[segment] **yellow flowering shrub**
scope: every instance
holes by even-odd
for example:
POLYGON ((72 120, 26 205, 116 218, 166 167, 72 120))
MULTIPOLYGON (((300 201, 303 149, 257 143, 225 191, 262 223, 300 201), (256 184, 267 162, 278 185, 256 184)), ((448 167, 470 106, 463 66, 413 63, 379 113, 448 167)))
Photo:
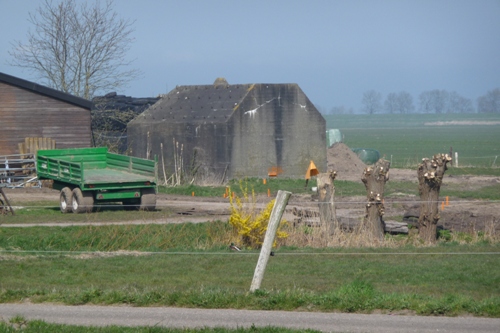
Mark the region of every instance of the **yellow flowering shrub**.
MULTIPOLYGON (((259 211, 256 204, 256 198, 254 190, 249 194, 247 184, 240 181, 240 189, 242 193, 242 197, 238 196, 229 189, 230 213, 229 223, 231 224, 241 240, 242 245, 254 248, 260 247, 263 243, 265 235, 275 201, 275 198, 269 202, 264 209, 259 211)), ((282 220, 276 234, 274 247, 276 244, 276 239, 282 239, 288 237, 288 234, 282 230, 287 221, 282 220)))

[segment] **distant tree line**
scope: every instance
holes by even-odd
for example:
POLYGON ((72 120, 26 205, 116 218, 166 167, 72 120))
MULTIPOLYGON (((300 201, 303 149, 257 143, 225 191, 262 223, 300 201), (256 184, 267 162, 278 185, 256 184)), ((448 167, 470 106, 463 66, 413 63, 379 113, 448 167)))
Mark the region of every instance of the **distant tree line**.
MULTIPOLYGON (((436 89, 422 92, 419 96, 415 106, 412 95, 405 91, 389 93, 384 100, 382 94, 375 90, 370 90, 363 93, 362 102, 363 107, 362 112, 369 114, 384 113, 395 114, 416 113, 433 113, 437 114, 448 113, 500 113, 500 88, 497 88, 479 97, 476 102, 476 107, 471 99, 466 98, 454 91, 449 91, 436 89)), ((330 110, 330 114, 350 114, 355 113, 353 108, 342 106, 335 106, 330 110)))

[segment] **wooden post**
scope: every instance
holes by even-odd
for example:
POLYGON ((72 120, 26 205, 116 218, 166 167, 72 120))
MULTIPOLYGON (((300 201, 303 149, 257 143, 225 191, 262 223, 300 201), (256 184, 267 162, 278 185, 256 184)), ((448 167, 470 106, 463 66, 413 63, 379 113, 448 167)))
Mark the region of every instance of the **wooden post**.
POLYGON ((318 191, 319 201, 318 199, 320 221, 321 225, 328 227, 329 234, 332 234, 338 225, 335 208, 334 201, 335 189, 334 184, 334 180, 337 174, 336 171, 330 171, 326 173, 317 174, 317 179, 318 191))
POLYGON ((146 159, 150 159, 151 146, 151 142, 150 133, 151 132, 147 131, 147 144, 146 159))
POLYGON ((263 277, 275 238, 276 232, 289 199, 292 193, 291 192, 279 190, 276 199, 270 218, 261 250, 254 274, 250 289, 250 292, 253 292, 260 288, 263 277))
POLYGON ((2 211, 4 210, 7 212, 9 212, 9 210, 12 215, 15 215, 14 211, 2 187, 0 187, 0 191, 1 197, 2 195, 5 200, 5 205, 9 208, 5 208, 5 210, 0 204, 0 213, 4 212, 2 211))
POLYGON ((167 179, 166 175, 164 159, 163 148, 163 143, 160 143, 161 153, 162 165, 164 181, 165 187, 167 184, 167 179))
POLYGON ((419 191, 421 204, 420 205, 420 213, 418 222, 419 234, 420 238, 429 243, 435 243, 437 239, 437 223, 440 218, 438 207, 439 201, 439 196, 440 188, 444 174, 447 169, 447 163, 452 160, 450 156, 446 154, 437 154, 433 156, 432 160, 424 158, 418 168, 419 191))
POLYGON ((384 207, 383 200, 385 183, 389 180, 389 172, 390 162, 380 158, 373 167, 370 166, 365 169, 362 176, 362 181, 366 186, 368 203, 366 205, 366 214, 363 223, 364 225, 369 231, 373 237, 379 240, 383 240, 385 228, 382 218, 384 214, 384 207))

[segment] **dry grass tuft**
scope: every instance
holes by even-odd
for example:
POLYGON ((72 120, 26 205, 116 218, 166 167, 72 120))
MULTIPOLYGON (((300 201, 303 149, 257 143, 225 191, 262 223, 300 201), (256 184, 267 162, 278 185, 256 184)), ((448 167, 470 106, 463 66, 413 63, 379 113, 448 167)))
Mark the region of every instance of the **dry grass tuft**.
POLYGON ((417 247, 422 247, 437 246, 439 243, 452 242, 460 244, 474 244, 482 242, 495 243, 500 243, 500 234, 495 228, 495 221, 492 219, 485 227, 484 231, 478 231, 473 228, 467 232, 456 232, 446 231, 440 232, 440 236, 436 244, 427 244, 419 237, 417 229, 410 229, 408 235, 400 235, 398 236, 386 235, 385 239, 381 241, 371 236, 371 234, 362 223, 351 230, 347 230, 337 227, 330 233, 327 226, 312 227, 304 226, 288 226, 285 231, 288 233, 288 238, 280 240, 279 244, 283 246, 320 248, 332 247, 347 248, 375 247, 396 248, 410 245, 417 247))
POLYGON ((288 237, 280 243, 283 245, 289 246, 318 248, 333 247, 351 248, 368 247, 395 247, 399 245, 392 239, 388 239, 381 241, 371 235, 366 226, 361 223, 352 230, 346 230, 336 226, 331 233, 327 226, 311 227, 306 226, 292 227, 287 228, 288 237))

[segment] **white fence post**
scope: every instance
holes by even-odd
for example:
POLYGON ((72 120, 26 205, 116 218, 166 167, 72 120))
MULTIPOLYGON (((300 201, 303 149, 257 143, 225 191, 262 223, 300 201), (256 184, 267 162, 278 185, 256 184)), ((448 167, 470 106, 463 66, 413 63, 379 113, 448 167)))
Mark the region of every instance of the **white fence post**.
POLYGON ((279 190, 276 199, 270 218, 259 257, 250 289, 250 293, 260 288, 263 277, 275 238, 276 232, 289 199, 292 193, 291 192, 279 190))
POLYGON ((455 167, 458 167, 458 152, 455 152, 455 167))

